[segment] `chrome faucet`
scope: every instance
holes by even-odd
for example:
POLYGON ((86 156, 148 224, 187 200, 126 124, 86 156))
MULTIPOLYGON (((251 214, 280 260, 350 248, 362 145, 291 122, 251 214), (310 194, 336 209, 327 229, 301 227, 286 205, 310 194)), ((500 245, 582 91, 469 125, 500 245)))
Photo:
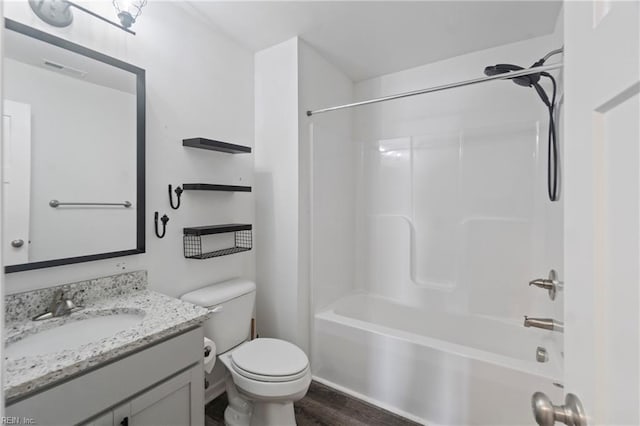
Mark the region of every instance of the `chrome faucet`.
POLYGON ((563 323, 554 320, 549 318, 531 318, 525 315, 524 320, 524 327, 532 327, 544 329, 554 331, 563 332, 564 328, 563 323))
POLYGON ((62 290, 58 288, 54 293, 52 300, 49 307, 48 311, 33 318, 34 322, 35 321, 43 320, 61 316, 68 315, 73 312, 83 309, 82 306, 75 305, 71 298, 65 298, 62 290))

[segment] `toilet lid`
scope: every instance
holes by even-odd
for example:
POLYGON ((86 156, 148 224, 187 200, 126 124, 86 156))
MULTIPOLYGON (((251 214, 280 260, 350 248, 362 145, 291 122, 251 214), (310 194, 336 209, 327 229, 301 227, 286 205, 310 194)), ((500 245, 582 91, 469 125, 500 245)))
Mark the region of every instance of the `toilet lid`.
POLYGON ((267 338, 259 338, 242 345, 231 353, 231 359, 238 373, 254 379, 282 378, 293 379, 300 375, 305 373, 308 366, 308 359, 305 353, 296 346, 283 340, 267 338))

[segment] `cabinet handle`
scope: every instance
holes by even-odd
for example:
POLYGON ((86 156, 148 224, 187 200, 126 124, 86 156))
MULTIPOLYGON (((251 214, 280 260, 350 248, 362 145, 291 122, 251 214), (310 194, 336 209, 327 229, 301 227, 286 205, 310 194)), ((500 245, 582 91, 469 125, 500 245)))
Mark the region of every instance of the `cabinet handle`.
POLYGON ((128 426, 129 422, 128 424, 128 417, 124 417, 124 418, 120 423, 121 426, 128 426))

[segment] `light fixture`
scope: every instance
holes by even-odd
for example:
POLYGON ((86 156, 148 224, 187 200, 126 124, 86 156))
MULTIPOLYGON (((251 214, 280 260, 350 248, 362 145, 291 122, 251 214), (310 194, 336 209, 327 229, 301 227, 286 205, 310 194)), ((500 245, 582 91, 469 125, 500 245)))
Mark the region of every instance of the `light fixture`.
POLYGON ((113 0, 113 5, 116 10, 119 19, 123 27, 130 28, 133 23, 135 23, 136 19, 141 13, 143 7, 147 4, 147 0, 113 0))
POLYGON ((142 8, 147 4, 147 0, 112 0, 116 12, 121 24, 110 20, 69 0, 29 0, 30 7, 38 17, 48 24, 58 27, 65 27, 71 25, 73 18, 71 6, 125 31, 135 35, 135 32, 129 29, 141 13, 142 8))

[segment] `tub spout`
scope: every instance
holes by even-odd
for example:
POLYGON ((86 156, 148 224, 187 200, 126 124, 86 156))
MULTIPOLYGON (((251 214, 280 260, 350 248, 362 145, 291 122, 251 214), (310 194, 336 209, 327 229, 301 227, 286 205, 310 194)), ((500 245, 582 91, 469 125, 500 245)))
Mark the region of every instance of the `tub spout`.
POLYGON ((525 315, 524 320, 524 327, 534 327, 554 331, 563 332, 564 327, 562 323, 549 318, 531 318, 525 315))

